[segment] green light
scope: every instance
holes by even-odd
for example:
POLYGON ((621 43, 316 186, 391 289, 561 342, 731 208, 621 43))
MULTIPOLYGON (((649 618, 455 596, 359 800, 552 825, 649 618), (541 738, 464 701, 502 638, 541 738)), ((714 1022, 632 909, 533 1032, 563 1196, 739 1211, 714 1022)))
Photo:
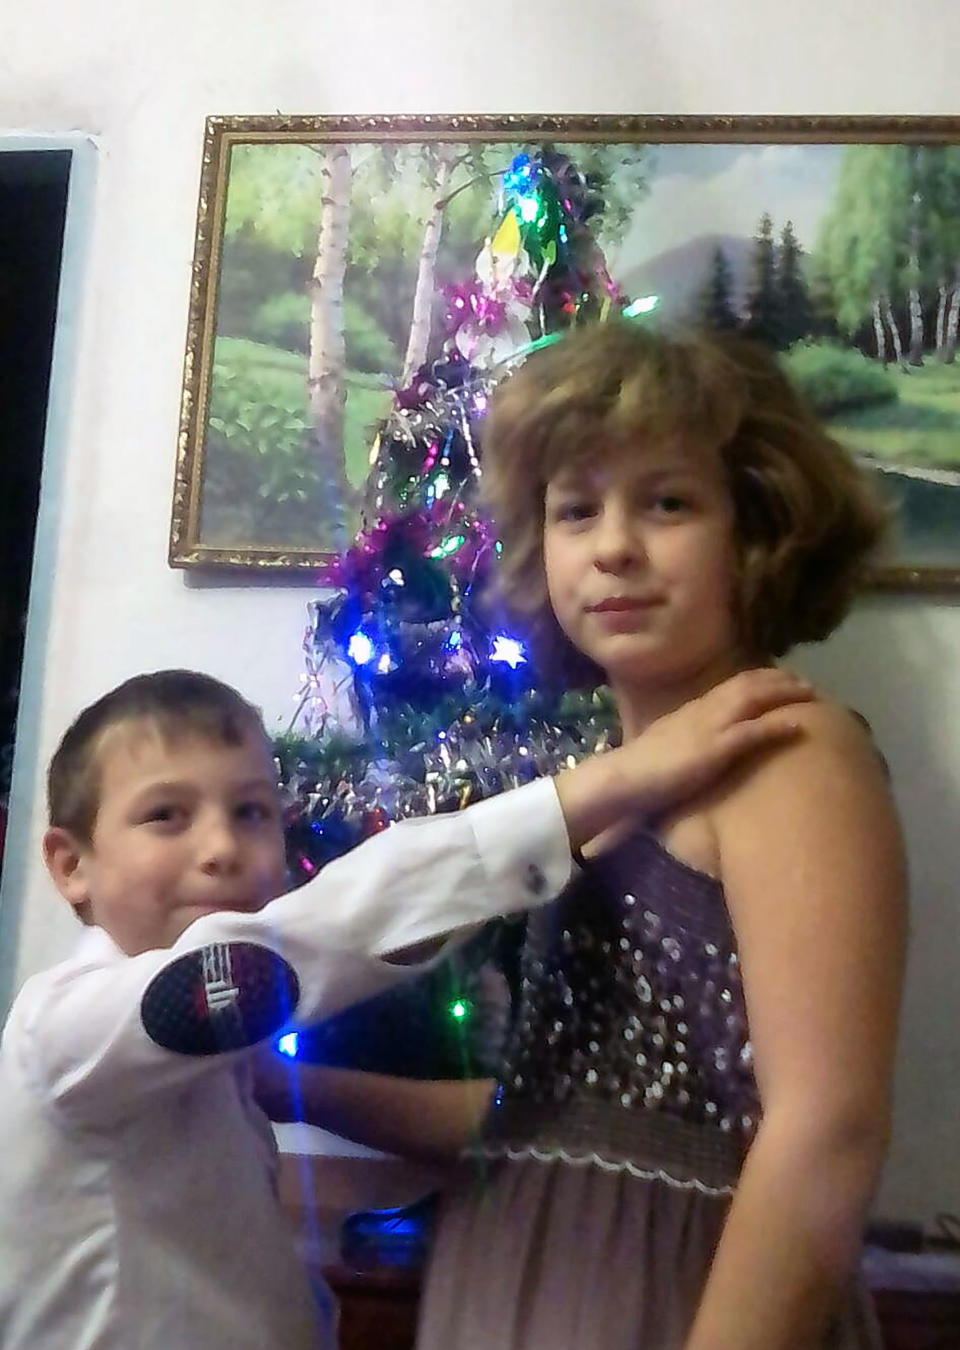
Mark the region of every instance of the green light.
POLYGON ((456 1000, 450 1007, 450 1014, 455 1020, 462 1021, 468 1016, 469 1010, 468 1004, 463 1000, 456 1000))
POLYGON ((564 329, 546 335, 516 350, 511 357, 511 361, 523 358, 542 348, 560 341, 565 334, 564 329))
MULTIPOLYGON (((547 334, 515 350, 508 359, 511 365, 524 359, 539 350, 562 340, 566 335, 568 330, 563 329, 547 334)), ((634 319, 652 312, 660 306, 660 296, 651 295, 639 299, 623 309, 621 313, 623 318, 634 319)))
POLYGON ((437 547, 430 551, 429 556, 432 558, 441 558, 450 556, 458 550, 465 542, 465 536, 461 534, 450 536, 443 540, 437 547))
POLYGON ((650 313, 658 307, 659 303, 659 296, 653 295, 649 295, 638 299, 628 306, 622 311, 625 317, 634 317, 638 315, 650 313))

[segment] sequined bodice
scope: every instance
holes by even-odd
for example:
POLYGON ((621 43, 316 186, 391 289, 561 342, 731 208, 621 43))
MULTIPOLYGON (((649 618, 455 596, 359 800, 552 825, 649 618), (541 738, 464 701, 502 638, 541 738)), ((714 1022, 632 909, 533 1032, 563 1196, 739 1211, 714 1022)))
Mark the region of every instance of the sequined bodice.
POLYGON ((529 917, 521 1009, 506 1054, 496 1106, 488 1123, 487 1137, 494 1138, 506 1118, 515 1137, 518 1120, 570 1114, 570 1107, 601 1108, 616 1130, 624 1113, 684 1123, 691 1140, 722 1135, 726 1151, 743 1149, 755 1130, 759 1111, 735 940, 720 883, 678 861, 651 835, 640 833, 587 865, 557 901, 529 917))

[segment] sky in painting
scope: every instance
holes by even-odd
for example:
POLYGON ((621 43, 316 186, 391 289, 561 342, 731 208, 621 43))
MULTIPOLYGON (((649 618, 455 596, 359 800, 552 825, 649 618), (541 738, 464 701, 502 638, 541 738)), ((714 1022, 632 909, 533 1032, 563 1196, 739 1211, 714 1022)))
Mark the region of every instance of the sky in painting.
POLYGON ((732 145, 686 144, 655 146, 650 192, 635 208, 629 230, 612 263, 615 275, 704 234, 752 237, 763 211, 770 211, 777 234, 790 219, 801 244, 808 253, 815 247, 819 222, 828 205, 845 147, 834 145, 732 145))

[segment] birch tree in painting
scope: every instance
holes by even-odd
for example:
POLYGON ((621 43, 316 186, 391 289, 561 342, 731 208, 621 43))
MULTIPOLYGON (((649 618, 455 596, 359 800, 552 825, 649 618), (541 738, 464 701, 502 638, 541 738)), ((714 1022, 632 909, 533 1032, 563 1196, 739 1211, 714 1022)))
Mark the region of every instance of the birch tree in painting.
POLYGON ((954 146, 918 146, 911 151, 911 209, 908 269, 908 295, 911 329, 910 364, 921 364, 925 339, 922 304, 923 296, 936 294, 936 313, 933 322, 933 343, 936 356, 941 362, 950 363, 954 360, 960 311, 960 149, 954 146))
POLYGON ((957 147, 861 145, 847 150, 832 207, 821 232, 820 260, 829 274, 841 326, 851 334, 863 323, 872 324, 878 360, 888 363, 888 335, 895 361, 904 368, 921 366, 930 345, 941 363, 954 361, 960 320, 960 151, 957 147), (905 344, 896 313, 897 306, 909 325, 905 344), (925 313, 924 306, 935 302, 935 310, 925 313))
POLYGON ((831 210, 823 220, 818 251, 835 299, 838 323, 849 335, 862 325, 872 321, 878 358, 884 364, 888 363, 887 329, 897 363, 904 366, 903 343, 891 299, 901 277, 908 224, 902 158, 903 147, 876 145, 851 146, 844 157, 831 210))
POLYGON ((457 146, 451 144, 442 144, 436 147, 429 147, 427 154, 427 171, 431 174, 432 203, 424 225, 423 240, 419 259, 410 330, 401 379, 401 386, 408 385, 414 374, 426 361, 431 333, 431 320, 435 298, 435 270, 441 235, 446 194, 454 166, 457 146))
POLYGON ((323 151, 321 207, 316 259, 310 284, 310 325, 308 369, 308 397, 321 478, 334 495, 330 505, 341 515, 350 496, 343 455, 345 402, 344 278, 348 245, 352 172, 349 148, 344 145, 331 145, 323 151))
POLYGON ((911 146, 901 155, 905 180, 902 189, 908 202, 907 213, 906 258, 904 267, 903 282, 907 297, 907 311, 909 327, 909 364, 915 368, 923 365, 925 337, 925 330, 921 290, 929 239, 925 216, 928 186, 924 181, 923 147, 911 146))
POLYGON ((960 322, 960 260, 954 266, 954 282, 946 315, 941 351, 943 360, 947 363, 952 363, 955 358, 960 322))
POLYGON ((932 280, 936 288, 937 304, 934 326, 936 356, 947 365, 955 360, 960 312, 960 147, 928 147, 927 160, 931 167, 928 210, 932 240, 932 280))

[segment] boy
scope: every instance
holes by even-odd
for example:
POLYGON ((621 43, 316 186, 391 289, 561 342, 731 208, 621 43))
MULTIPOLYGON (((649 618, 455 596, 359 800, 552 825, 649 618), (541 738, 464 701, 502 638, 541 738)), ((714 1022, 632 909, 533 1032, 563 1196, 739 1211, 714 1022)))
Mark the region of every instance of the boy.
POLYGON ((569 879, 572 849, 631 815, 652 813, 703 785, 742 753, 793 731, 788 703, 809 697, 809 689, 778 671, 751 671, 658 723, 630 746, 456 815, 397 825, 329 866, 306 887, 277 899, 286 883, 281 813, 270 748, 260 717, 235 691, 206 676, 178 670, 135 677, 87 709, 67 732, 50 765, 44 856, 51 878, 89 929, 76 956, 27 982, 10 1012, 0 1055, 0 1344, 7 1350, 300 1350, 330 1344, 276 1200, 273 1133, 253 1098, 249 1049, 293 1023, 314 1021, 415 975, 418 950, 444 934, 550 900, 569 879))

